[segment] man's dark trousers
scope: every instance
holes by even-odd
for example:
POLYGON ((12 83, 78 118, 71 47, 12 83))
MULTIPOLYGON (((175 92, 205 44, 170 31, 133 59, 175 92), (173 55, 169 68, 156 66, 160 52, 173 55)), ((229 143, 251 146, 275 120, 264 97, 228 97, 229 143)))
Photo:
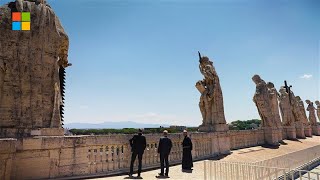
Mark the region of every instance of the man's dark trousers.
POLYGON ((137 155, 138 157, 138 176, 140 176, 142 167, 142 160, 143 152, 141 153, 136 152, 132 152, 131 161, 130 170, 130 174, 133 174, 133 168, 134 162, 136 158, 137 155))
POLYGON ((162 176, 164 173, 164 166, 166 167, 166 171, 165 175, 168 176, 169 170, 169 163, 168 158, 169 154, 164 154, 160 153, 160 157, 161 171, 162 176))

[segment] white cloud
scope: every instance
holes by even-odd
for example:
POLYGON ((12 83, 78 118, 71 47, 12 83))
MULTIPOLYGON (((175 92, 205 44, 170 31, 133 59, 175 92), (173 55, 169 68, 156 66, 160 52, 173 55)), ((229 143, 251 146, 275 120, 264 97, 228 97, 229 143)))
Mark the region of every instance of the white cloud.
POLYGON ((309 74, 305 74, 299 77, 302 79, 309 79, 313 77, 313 75, 309 74))

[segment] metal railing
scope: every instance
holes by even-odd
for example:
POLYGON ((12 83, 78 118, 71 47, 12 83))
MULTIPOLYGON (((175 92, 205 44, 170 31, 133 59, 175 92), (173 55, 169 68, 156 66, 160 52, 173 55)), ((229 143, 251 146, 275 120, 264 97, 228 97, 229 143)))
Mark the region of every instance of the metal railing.
POLYGON ((320 180, 320 174, 318 173, 304 170, 300 170, 296 169, 292 170, 286 168, 270 167, 254 165, 250 163, 228 162, 223 162, 206 160, 204 163, 204 179, 207 180, 292 180, 296 179, 305 180, 320 180))

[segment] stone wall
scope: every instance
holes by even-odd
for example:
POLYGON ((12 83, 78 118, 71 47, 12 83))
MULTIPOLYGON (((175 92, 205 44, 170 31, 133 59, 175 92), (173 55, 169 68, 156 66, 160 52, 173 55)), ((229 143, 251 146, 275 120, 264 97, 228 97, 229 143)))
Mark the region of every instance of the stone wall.
POLYGON ((265 142, 264 134, 263 130, 244 130, 238 131, 232 130, 234 131, 229 131, 230 135, 230 141, 231 149, 238 149, 255 146, 264 144, 265 142))
MULTIPOLYGON (((129 171, 130 153, 130 148, 128 142, 132 135, 105 135, 101 136, 43 136, 29 137, 17 139, 0 139, 0 158, 1 162, 0 169, 0 179, 43 179, 73 176, 80 176, 85 177, 125 173, 129 171)), ((235 131, 208 133, 194 133, 190 134, 194 147, 192 151, 194 160, 204 159, 221 154, 228 154, 231 149, 236 149, 264 144, 264 135, 262 130, 248 130, 244 131, 235 131)), ((147 134, 147 148, 143 157, 143 169, 159 167, 159 157, 157 153, 157 145, 161 134, 147 134)), ((182 151, 181 143, 183 139, 182 134, 168 134, 174 143, 170 157, 171 164, 181 163, 182 151)))

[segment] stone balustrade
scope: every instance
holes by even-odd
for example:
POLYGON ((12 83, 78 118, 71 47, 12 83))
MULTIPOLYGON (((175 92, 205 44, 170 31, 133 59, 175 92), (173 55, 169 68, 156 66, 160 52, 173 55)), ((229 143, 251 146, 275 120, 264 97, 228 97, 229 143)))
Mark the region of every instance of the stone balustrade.
MULTIPOLYGON (((17 139, 0 139, 0 160, 2 165, 0 167, 0 179, 43 179, 73 176, 80 176, 84 177, 88 176, 110 175, 128 172, 130 163, 131 154, 129 140, 133 135, 104 135, 102 136, 40 136, 17 139)), ((193 143, 193 156, 194 160, 200 160, 220 154, 225 154, 230 152, 229 132, 218 132, 214 133, 190 133, 193 143)), ((158 143, 161 134, 146 134, 147 143, 147 147, 143 156, 143 169, 147 169, 159 167, 160 163, 157 151, 158 143)), ((169 157, 171 164, 177 164, 181 162, 182 156, 182 150, 181 143, 183 139, 183 134, 168 134, 173 143, 172 151, 169 157)))

